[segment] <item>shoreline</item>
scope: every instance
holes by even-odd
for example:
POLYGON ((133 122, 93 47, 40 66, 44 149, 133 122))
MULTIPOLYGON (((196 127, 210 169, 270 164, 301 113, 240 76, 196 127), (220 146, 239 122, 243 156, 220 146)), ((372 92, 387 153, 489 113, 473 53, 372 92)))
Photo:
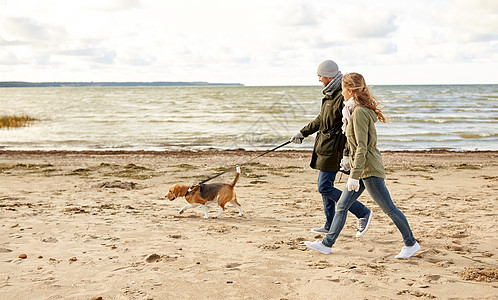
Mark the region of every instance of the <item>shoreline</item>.
MULTIPOLYGON (((259 157, 264 151, 252 151, 241 149, 231 150, 176 150, 152 151, 138 150, 134 151, 126 150, 84 150, 80 151, 66 150, 0 150, 0 164, 2 160, 43 160, 56 159, 67 160, 66 164, 76 157, 83 160, 87 158, 95 161, 100 160, 118 159, 122 161, 155 161, 155 164, 171 160, 175 161, 182 159, 194 162, 196 160, 208 160, 217 164, 238 164, 242 165, 246 163, 272 163, 273 160, 294 159, 307 166, 312 154, 312 150, 278 150, 259 157)), ((428 167, 443 166, 465 166, 466 164, 482 166, 498 166, 498 151, 464 151, 432 150, 418 151, 381 151, 385 168, 400 166, 424 166, 428 167)))
MULTIPOLYGON (((133 154, 163 155, 176 154, 180 153, 184 154, 199 155, 208 155, 228 153, 231 154, 235 153, 244 154, 244 153, 249 154, 253 153, 258 154, 266 152, 268 150, 256 150, 234 149, 222 149, 192 150, 0 150, 0 155, 11 154, 28 154, 32 155, 41 154, 72 154, 95 155, 117 155, 122 154, 126 155, 133 154)), ((383 154, 395 153, 416 154, 451 154, 474 153, 485 153, 498 154, 498 150, 452 150, 439 149, 435 150, 389 150, 379 151, 383 154)), ((277 150, 270 153, 275 154, 281 153, 283 154, 290 153, 311 153, 313 150, 305 150, 294 149, 290 150, 277 150)))

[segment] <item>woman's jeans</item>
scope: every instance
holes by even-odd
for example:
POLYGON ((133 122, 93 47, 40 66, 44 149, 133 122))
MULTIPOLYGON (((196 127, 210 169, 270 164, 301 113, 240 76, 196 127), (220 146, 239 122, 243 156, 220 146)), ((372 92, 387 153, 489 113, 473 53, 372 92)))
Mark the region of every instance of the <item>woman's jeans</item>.
POLYGON ((353 191, 349 191, 345 188, 337 204, 337 209, 332 222, 329 232, 322 243, 326 246, 330 247, 334 244, 342 229, 346 220, 348 210, 362 193, 366 189, 375 202, 379 205, 383 212, 387 214, 398 228, 402 235, 405 246, 413 246, 416 242, 408 223, 404 215, 393 203, 383 178, 376 177, 372 177, 360 179, 360 187, 358 192, 353 191))
MULTIPOLYGON (((326 220, 324 227, 327 231, 330 229, 335 213, 335 206, 336 202, 340 199, 342 192, 338 189, 334 187, 334 183, 337 172, 332 172, 320 171, 318 178, 318 190, 322 196, 323 203, 326 220)), ((357 218, 361 218, 366 216, 370 210, 358 201, 354 201, 349 209, 357 218)))

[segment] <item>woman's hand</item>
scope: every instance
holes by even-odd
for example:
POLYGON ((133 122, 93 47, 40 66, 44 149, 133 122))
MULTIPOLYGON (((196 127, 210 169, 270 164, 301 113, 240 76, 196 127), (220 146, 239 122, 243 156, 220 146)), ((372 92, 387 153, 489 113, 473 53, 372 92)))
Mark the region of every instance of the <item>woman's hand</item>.
POLYGON ((346 186, 348 190, 349 191, 353 191, 358 192, 360 186, 359 181, 358 179, 354 179, 350 177, 349 176, 346 186))
POLYGON ((344 172, 350 171, 350 167, 349 156, 343 156, 342 160, 341 158, 340 166, 340 170, 346 171, 344 172))

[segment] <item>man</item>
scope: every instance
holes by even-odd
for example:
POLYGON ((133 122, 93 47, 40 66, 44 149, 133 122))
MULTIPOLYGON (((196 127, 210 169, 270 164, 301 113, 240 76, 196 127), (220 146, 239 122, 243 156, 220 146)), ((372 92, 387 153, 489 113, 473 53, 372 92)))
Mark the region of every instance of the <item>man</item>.
MULTIPOLYGON (((346 142, 346 137, 342 132, 342 109, 344 106, 344 100, 341 86, 342 74, 339 70, 338 66, 333 60, 325 60, 318 67, 317 73, 319 81, 323 83, 324 88, 322 92, 325 96, 322 100, 321 111, 319 115, 311 122, 290 139, 292 142, 300 144, 304 138, 316 132, 315 142, 310 165, 311 168, 319 170, 318 181, 318 190, 322 197, 326 220, 325 225, 321 228, 314 228, 310 230, 313 232, 323 234, 327 234, 330 228, 335 212, 335 203, 339 200, 342 191, 334 187, 334 181, 340 166, 345 170, 349 170, 349 163, 347 155, 341 160, 346 142)), ((367 231, 372 215, 372 211, 367 208, 357 200, 348 210, 358 218, 356 237, 360 237, 367 231)))

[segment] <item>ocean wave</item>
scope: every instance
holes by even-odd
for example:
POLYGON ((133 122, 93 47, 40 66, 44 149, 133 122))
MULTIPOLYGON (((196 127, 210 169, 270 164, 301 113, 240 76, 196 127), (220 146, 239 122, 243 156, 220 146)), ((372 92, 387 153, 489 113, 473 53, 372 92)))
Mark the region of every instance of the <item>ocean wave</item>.
POLYGON ((436 124, 457 123, 481 123, 485 124, 488 123, 492 124, 497 122, 496 121, 487 119, 475 118, 470 117, 466 118, 462 118, 460 119, 454 118, 426 119, 407 119, 401 118, 395 119, 401 122, 414 123, 427 123, 436 124))
POLYGON ((417 94, 421 92, 417 90, 390 90, 392 91, 388 91, 392 94, 417 94))
POLYGON ((491 138, 498 137, 498 133, 476 133, 458 132, 460 133, 456 133, 462 138, 467 139, 476 139, 491 138))
POLYGON ((419 133, 405 133, 393 135, 387 134, 383 134, 379 133, 378 135, 383 138, 397 137, 402 136, 410 137, 411 136, 432 136, 437 137, 445 135, 447 135, 447 133, 431 132, 423 132, 419 133))

